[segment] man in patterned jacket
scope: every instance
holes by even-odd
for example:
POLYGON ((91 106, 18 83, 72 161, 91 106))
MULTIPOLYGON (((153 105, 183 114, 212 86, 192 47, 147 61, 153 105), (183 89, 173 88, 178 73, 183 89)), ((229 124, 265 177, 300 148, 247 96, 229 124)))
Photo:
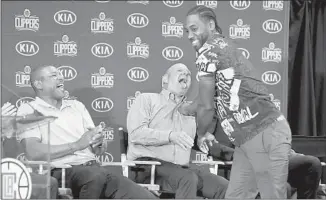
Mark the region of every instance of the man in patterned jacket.
POLYGON ((248 186, 257 184, 262 198, 277 199, 286 199, 286 186, 288 175, 288 165, 291 146, 291 131, 287 121, 270 99, 267 89, 259 79, 259 75, 250 61, 245 58, 237 48, 233 41, 224 37, 218 24, 213 10, 204 6, 196 6, 187 13, 186 30, 189 40, 197 52, 196 66, 198 70, 199 84, 199 94, 192 104, 186 104, 180 108, 180 112, 187 115, 196 115, 199 146, 203 147, 206 142, 210 143, 215 140, 214 136, 207 132, 215 113, 224 132, 235 146, 234 156, 229 185, 225 198, 236 198, 245 199, 250 192, 248 186))

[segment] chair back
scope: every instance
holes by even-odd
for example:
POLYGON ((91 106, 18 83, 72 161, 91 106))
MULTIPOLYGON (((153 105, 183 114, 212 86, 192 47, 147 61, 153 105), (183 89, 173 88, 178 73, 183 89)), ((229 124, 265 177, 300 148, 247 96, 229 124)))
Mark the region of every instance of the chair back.
POLYGON ((120 148, 121 154, 125 154, 127 153, 128 145, 128 132, 124 131, 125 130, 121 127, 119 128, 120 144, 120 148))

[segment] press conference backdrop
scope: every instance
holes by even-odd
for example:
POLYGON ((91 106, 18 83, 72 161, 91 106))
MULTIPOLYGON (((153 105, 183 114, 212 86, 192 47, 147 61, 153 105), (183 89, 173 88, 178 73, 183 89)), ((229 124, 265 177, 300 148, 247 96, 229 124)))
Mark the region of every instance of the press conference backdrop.
MULTIPOLYGON (((18 98, 6 89, 2 87, 2 102, 10 101, 18 107, 23 103, 34 99, 34 93, 30 85, 30 71, 35 67, 43 65, 53 65, 59 67, 65 79, 66 98, 75 98, 84 103, 96 124, 105 123, 108 146, 108 151, 97 159, 104 161, 120 161, 120 155, 118 127, 126 127, 126 118, 128 110, 138 94, 146 92, 161 92, 161 78, 165 71, 174 63, 185 63, 192 72, 193 83, 189 95, 189 99, 195 97, 198 89, 195 64, 195 53, 183 29, 186 12, 195 5, 204 5, 213 9, 216 13, 219 25, 223 29, 223 34, 235 40, 244 56, 251 61, 261 75, 261 79, 268 88, 275 104, 286 114, 287 90, 287 49, 289 1, 264 1, 232 0, 230 1, 2 1, 2 83, 22 98, 18 98)), ((242 113, 243 118, 247 113, 242 113)))

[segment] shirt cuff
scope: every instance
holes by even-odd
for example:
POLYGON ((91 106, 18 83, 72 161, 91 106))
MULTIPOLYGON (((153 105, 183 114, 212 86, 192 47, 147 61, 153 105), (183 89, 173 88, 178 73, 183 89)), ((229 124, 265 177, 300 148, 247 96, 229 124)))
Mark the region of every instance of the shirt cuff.
POLYGON ((160 131, 159 134, 159 140, 165 143, 170 143, 170 137, 169 137, 171 132, 173 131, 160 131))

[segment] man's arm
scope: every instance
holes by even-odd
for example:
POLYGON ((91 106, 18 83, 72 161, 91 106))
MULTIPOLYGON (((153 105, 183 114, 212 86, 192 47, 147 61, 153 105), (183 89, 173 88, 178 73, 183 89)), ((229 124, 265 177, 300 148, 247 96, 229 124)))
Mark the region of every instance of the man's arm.
MULTIPOLYGON (((46 160, 49 155, 48 149, 48 145, 40 142, 39 138, 31 137, 30 138, 26 138, 22 140, 22 143, 26 151, 26 155, 28 159, 35 160, 46 160)), ((50 145, 50 160, 63 157, 68 155, 72 155, 74 152, 78 150, 77 144, 75 143, 65 143, 67 144, 57 145, 50 145)))
POLYGON ((152 146, 157 146, 166 144, 170 143, 169 137, 172 130, 168 130, 166 131, 149 128, 150 121, 152 116, 151 109, 151 96, 147 94, 142 94, 138 96, 128 112, 127 121, 127 130, 128 128, 129 141, 136 144, 152 146))
MULTIPOLYGON (((48 149, 48 145, 46 144, 41 143, 42 133, 41 135, 42 131, 48 132, 47 131, 47 125, 42 125, 26 131, 18 135, 18 139, 21 140, 22 143, 25 148, 26 154, 28 159, 35 160, 46 160, 46 159, 49 154, 48 149)), ((70 143, 59 145, 51 145, 50 148, 50 158, 52 159, 59 158, 64 156, 73 154, 73 153, 79 149, 77 144, 76 142, 74 143, 70 143)), ((17 114, 18 116, 22 116, 34 113, 34 109, 30 106, 27 104, 23 104, 18 110, 17 114)))
POLYGON ((215 87, 215 83, 214 74, 208 73, 203 73, 200 77, 199 84, 199 99, 197 109, 197 113, 196 117, 197 123, 197 135, 200 137, 204 136, 210 127, 209 127, 211 124, 213 120, 215 110, 214 109, 214 101, 215 87))
MULTIPOLYGON (((214 135, 215 129, 216 129, 217 121, 216 115, 215 115, 214 115, 213 119, 207 131, 208 132, 214 135)), ((214 113, 215 114, 215 111, 214 113)))
POLYGON ((182 104, 181 105, 179 109, 179 112, 184 115, 191 116, 195 116, 196 114, 196 112, 198 104, 198 96, 196 96, 196 98, 192 101, 187 101, 182 104))

